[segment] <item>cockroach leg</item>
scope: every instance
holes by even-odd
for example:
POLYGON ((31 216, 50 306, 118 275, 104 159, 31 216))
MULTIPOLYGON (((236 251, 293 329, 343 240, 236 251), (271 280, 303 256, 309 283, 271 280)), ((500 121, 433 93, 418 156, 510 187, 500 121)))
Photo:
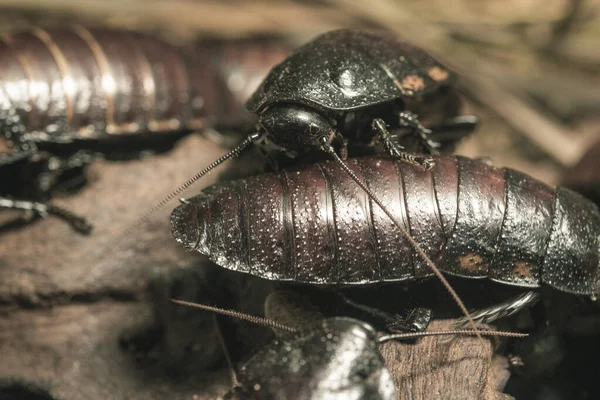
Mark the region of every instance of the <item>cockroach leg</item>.
POLYGON ((403 147, 395 143, 390 133, 389 132, 385 123, 381 118, 377 118, 373 120, 372 126, 378 134, 384 147, 391 157, 410 164, 419 166, 427 170, 432 169, 435 165, 435 161, 431 158, 414 155, 414 154, 402 151, 403 147))
MULTIPOLYGON (((529 291, 518 295, 504 302, 479 310, 471 312, 471 317, 478 323, 488 324, 513 315, 525 308, 532 306, 539 300, 539 293, 535 291, 529 291)), ((464 317, 454 324, 454 327, 459 328, 465 325, 468 322, 464 317)))

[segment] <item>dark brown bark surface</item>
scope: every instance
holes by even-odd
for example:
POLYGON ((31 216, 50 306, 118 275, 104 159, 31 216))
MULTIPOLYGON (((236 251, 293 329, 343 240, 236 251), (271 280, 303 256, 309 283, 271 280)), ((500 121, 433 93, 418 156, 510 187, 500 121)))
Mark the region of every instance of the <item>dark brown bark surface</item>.
MULTIPOLYGON (((142 291, 150 275, 182 266, 197 258, 181 249, 171 237, 168 215, 175 203, 166 206, 147 223, 139 224, 140 216, 160 200, 171 190, 223 153, 223 149, 212 142, 197 135, 183 139, 170 153, 127 162, 96 162, 90 168, 88 178, 90 182, 75 196, 56 200, 56 203, 86 217, 96 225, 91 235, 85 236, 73 231, 70 226, 53 217, 36 221, 25 227, 3 234, 0 250, 0 302, 8 305, 19 303, 40 306, 68 300, 73 297, 87 298, 110 297, 133 299, 142 291), (134 224, 139 225, 125 239, 122 235, 134 224)), ((202 187, 215 182, 217 174, 213 173, 189 191, 196 194, 202 187)))
POLYGON ((23 394, 38 388, 51 399, 213 399, 230 384, 226 373, 209 373, 200 371, 182 376, 175 376, 167 369, 138 361, 120 345, 124 329, 134 329, 151 321, 152 313, 149 304, 102 301, 94 303, 65 305, 51 309, 21 310, 6 313, 0 320, 0 352, 2 359, 0 366, 0 389, 20 387, 23 394))
MULTIPOLYGON (((168 205, 146 224, 139 224, 138 217, 174 188, 225 151, 210 140, 197 136, 184 138, 170 153, 124 162, 95 162, 89 172, 89 183, 76 196, 55 200, 61 205, 89 218, 96 227, 89 237, 78 234, 62 221, 53 217, 35 221, 18 229, 4 231, 1 237, 0 261, 0 393, 23 398, 36 389, 53 399, 118 399, 213 398, 230 384, 226 374, 213 375, 202 369, 179 364, 185 350, 191 360, 198 359, 198 365, 213 364, 222 357, 221 350, 215 343, 212 327, 190 315, 181 316, 164 304, 171 293, 169 281, 179 280, 178 295, 195 295, 203 275, 193 268, 200 258, 181 250, 171 238, 168 214, 173 205, 168 205), (140 225, 125 239, 120 237, 133 224, 140 225)), ((216 181, 216 172, 189 191, 195 193, 203 186, 216 181)), ((11 220, 16 214, 3 212, 1 223, 11 220)))
MULTIPOLYGON (((380 350, 393 377, 395 383, 398 399, 425 400, 432 399, 455 400, 504 400, 512 398, 501 392, 510 376, 506 359, 502 357, 494 355, 492 342, 488 339, 480 340, 476 337, 458 336, 423 337, 414 345, 398 342, 387 342, 380 345, 380 350)), ((443 330, 450 329, 451 321, 433 321, 428 330, 443 330)))

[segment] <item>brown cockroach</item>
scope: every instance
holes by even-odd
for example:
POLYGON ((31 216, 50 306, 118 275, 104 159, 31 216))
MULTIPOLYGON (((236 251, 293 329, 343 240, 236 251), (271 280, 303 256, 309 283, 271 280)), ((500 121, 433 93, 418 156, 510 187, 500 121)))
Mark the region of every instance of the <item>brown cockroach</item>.
MULTIPOLYGON (((565 188, 552 188, 522 173, 508 168, 498 169, 482 162, 462 157, 440 157, 435 159, 436 167, 428 171, 413 165, 387 159, 367 158, 351 160, 348 164, 351 170, 382 202, 408 233, 444 273, 469 278, 487 278, 505 284, 531 288, 547 285, 562 292, 593 296, 600 292, 600 212, 592 202, 565 188)), ((214 186, 176 208, 171 217, 174 238, 189 249, 198 251, 222 267, 272 280, 300 282, 318 285, 362 285, 418 279, 430 276, 432 272, 382 210, 355 183, 338 163, 327 162, 285 172, 260 175, 214 186)))
MULTIPOLYGON (((68 160, 60 164, 66 167, 85 164, 90 157, 78 150, 86 146, 107 147, 118 154, 125 142, 145 143, 162 134, 177 134, 209 128, 220 121, 230 126, 243 115, 243 102, 252 92, 274 63, 285 56, 284 46, 277 44, 267 45, 259 42, 235 43, 204 41, 195 46, 175 46, 150 35, 132 32, 76 26, 68 28, 39 29, 13 34, 6 34, 0 38, 0 137, 5 139, 12 151, 0 155, 0 166, 9 165, 45 150, 55 155, 57 149, 63 150, 64 144, 74 144, 68 160)), ((32 202, 27 206, 33 210, 49 209, 45 204, 32 202)), ((0 187, 0 195, 9 196, 10 189, 0 187)))
POLYGON ((259 55, 236 48, 241 46, 208 41, 195 47, 181 47, 172 45, 153 36, 132 32, 76 26, 70 28, 36 29, 26 32, 4 35, 0 41, 2 84, 0 88, 0 119, 3 135, 19 150, 26 150, 37 143, 52 142, 64 143, 79 139, 96 139, 144 133, 159 133, 202 129, 213 119, 225 120, 240 113, 244 101, 282 52, 275 51, 275 57, 261 64, 259 55), (243 77, 252 84, 244 86, 243 77))
POLYGON ((207 68, 208 60, 204 54, 183 54, 179 49, 153 37, 141 34, 75 26, 68 29, 39 29, 12 35, 4 35, 0 44, 3 76, 1 118, 4 134, 18 150, 26 150, 40 142, 70 142, 77 139, 95 139, 146 132, 163 132, 203 128, 208 109, 214 112, 214 89, 211 85, 211 71, 207 68))

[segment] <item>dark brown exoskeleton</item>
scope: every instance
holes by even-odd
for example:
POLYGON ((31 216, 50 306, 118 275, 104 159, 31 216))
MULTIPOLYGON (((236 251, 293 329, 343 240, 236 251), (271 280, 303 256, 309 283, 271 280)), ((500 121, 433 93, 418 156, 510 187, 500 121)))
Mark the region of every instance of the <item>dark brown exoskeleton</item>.
MULTIPOLYGON (((119 154, 132 145, 139 149, 141 143, 155 143, 168 137, 213 126, 215 120, 229 122, 243 110, 242 103, 256 86, 277 58, 282 58, 282 47, 273 46, 275 57, 261 61, 259 55, 248 56, 251 52, 212 42, 188 48, 174 46, 149 35, 106 29, 90 29, 77 25, 70 28, 40 29, 4 36, 0 39, 0 137, 4 138, 11 152, 0 154, 0 166, 9 166, 48 153, 62 155, 53 159, 52 171, 57 175, 66 169, 80 167, 90 161, 90 153, 82 150, 89 147, 119 154)), ((14 200, 3 197, 0 207, 27 209, 41 213, 57 211, 45 204, 14 200)), ((84 220, 69 218, 79 227, 85 229, 84 220)), ((7 196, 11 189, 0 186, 0 195, 7 196)), ((49 188, 38 188, 45 195, 49 188)))
MULTIPOLYGON (((442 271, 448 274, 471 278, 486 278, 505 284, 531 288, 547 285, 559 291, 592 296, 600 292, 600 213, 595 205, 572 191, 559 187, 554 189, 520 172, 510 169, 498 169, 481 162, 461 157, 436 157, 436 168, 426 171, 416 166, 387 159, 364 158, 349 161, 350 169, 367 184, 442 271)), ((171 217, 174 238, 188 248, 201 252, 222 267, 272 280, 301 282, 319 285, 361 285, 418 279, 432 275, 426 264, 394 226, 390 220, 336 163, 327 162, 276 174, 267 174, 214 186, 176 208, 171 217)))
MULTIPOLYGON (((282 62, 274 67, 246 104, 247 109, 258 117, 257 129, 227 155, 220 158, 189 181, 195 181, 229 158, 238 154, 259 139, 268 147, 294 154, 306 162, 308 153, 328 153, 335 157, 337 148, 343 160, 349 151, 356 155, 365 155, 364 149, 378 141, 383 145, 385 154, 429 169, 434 165, 431 158, 404 151, 404 145, 413 139, 419 142, 417 149, 436 154, 443 145, 434 138, 436 134, 459 133, 459 137, 467 135, 476 128, 477 118, 470 115, 461 115, 461 100, 455 85, 456 75, 424 51, 387 33, 374 33, 345 29, 323 34, 295 51, 282 62), (407 131, 404 136, 392 134, 402 130, 407 131)), ((173 198, 190 184, 185 184, 166 198, 165 203, 173 198)), ((457 139, 453 139, 443 149, 449 152, 457 139)))
POLYGON ((333 158, 354 181, 383 212, 426 264, 441 280, 466 315, 466 309, 452 288, 417 242, 403 229, 402 224, 366 184, 351 171, 344 161, 353 145, 360 147, 378 141, 382 143, 386 154, 392 158, 416 165, 426 170, 435 166, 433 158, 404 151, 402 139, 393 135, 392 131, 405 129, 420 142, 428 153, 435 153, 440 145, 431 138, 434 132, 461 130, 468 134, 476 127, 476 117, 460 115, 460 102, 453 85, 454 77, 450 71, 424 51, 385 33, 371 33, 354 30, 339 30, 323 34, 299 49, 274 68, 246 104, 247 108, 257 115, 259 121, 255 130, 235 148, 209 165, 167 196, 140 219, 143 221, 204 175, 226 160, 236 155, 262 138, 265 144, 273 144, 276 149, 303 155, 302 160, 307 161, 310 153, 326 154, 333 158), (429 122, 431 129, 422 124, 429 122))

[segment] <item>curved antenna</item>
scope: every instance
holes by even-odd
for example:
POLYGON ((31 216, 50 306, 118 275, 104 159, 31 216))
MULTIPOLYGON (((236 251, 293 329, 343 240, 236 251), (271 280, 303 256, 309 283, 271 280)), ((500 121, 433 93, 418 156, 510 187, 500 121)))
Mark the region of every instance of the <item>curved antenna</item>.
MULTIPOLYGON (((478 310, 472 313, 471 317, 480 323, 488 324, 500 319, 508 317, 513 315, 525 308, 534 305, 538 301, 540 296, 538 292, 534 291, 528 291, 503 302, 484 309, 478 310)), ((462 328, 468 321, 464 318, 457 320, 453 327, 456 328, 462 328)))
MULTIPOLYGON (((463 329, 461 330, 453 330, 431 331, 402 333, 392 334, 380 336, 377 340, 378 343, 384 343, 388 341, 395 340, 412 339, 431 336, 456 335, 478 336, 481 340, 480 334, 486 336, 509 337, 522 338, 530 335, 522 333, 504 331, 482 330, 475 330, 463 329)), ((294 333, 301 331, 301 329, 294 328, 277 322, 268 318, 263 318, 240 312, 207 305, 180 300, 170 299, 173 303, 196 308, 244 320, 249 322, 284 331, 294 333)))
MULTIPOLYGON (((456 292, 434 263, 422 248, 402 226, 383 203, 375 194, 346 164, 337 154, 326 137, 322 137, 320 145, 324 151, 330 154, 341 167, 367 194, 381 209, 390 219, 419 255, 427 264, 433 272, 442 283, 453 298, 467 319, 474 332, 479 332, 473 319, 462 301, 456 292)), ((480 339, 481 337, 475 333, 480 339)))
POLYGON ((282 324, 270 319, 255 316, 232 310, 196 303, 175 299, 171 299, 171 301, 177 304, 183 305, 200 309, 239 319, 256 324, 292 333, 297 332, 298 329, 282 324))
POLYGON ((219 323, 217 319, 217 314, 213 314, 213 321, 215 326, 215 330, 222 349, 231 374, 232 386, 236 387, 237 386, 241 386, 236 372, 229 352, 226 345, 219 323))
POLYGON ((254 132, 246 137, 240 144, 230 151, 216 160, 208 166, 190 178, 184 183, 170 193, 162 200, 146 212, 139 220, 140 223, 147 221, 152 215, 188 188, 205 175, 222 163, 233 157, 236 157, 253 143, 257 141, 261 136, 261 132, 254 132))
POLYGON ((412 339, 432 336, 455 335, 478 336, 485 336, 508 337, 521 338, 529 336, 529 334, 506 331, 480 330, 444 330, 440 331, 434 331, 416 332, 392 334, 380 336, 377 340, 379 344, 394 340, 399 340, 412 339))

